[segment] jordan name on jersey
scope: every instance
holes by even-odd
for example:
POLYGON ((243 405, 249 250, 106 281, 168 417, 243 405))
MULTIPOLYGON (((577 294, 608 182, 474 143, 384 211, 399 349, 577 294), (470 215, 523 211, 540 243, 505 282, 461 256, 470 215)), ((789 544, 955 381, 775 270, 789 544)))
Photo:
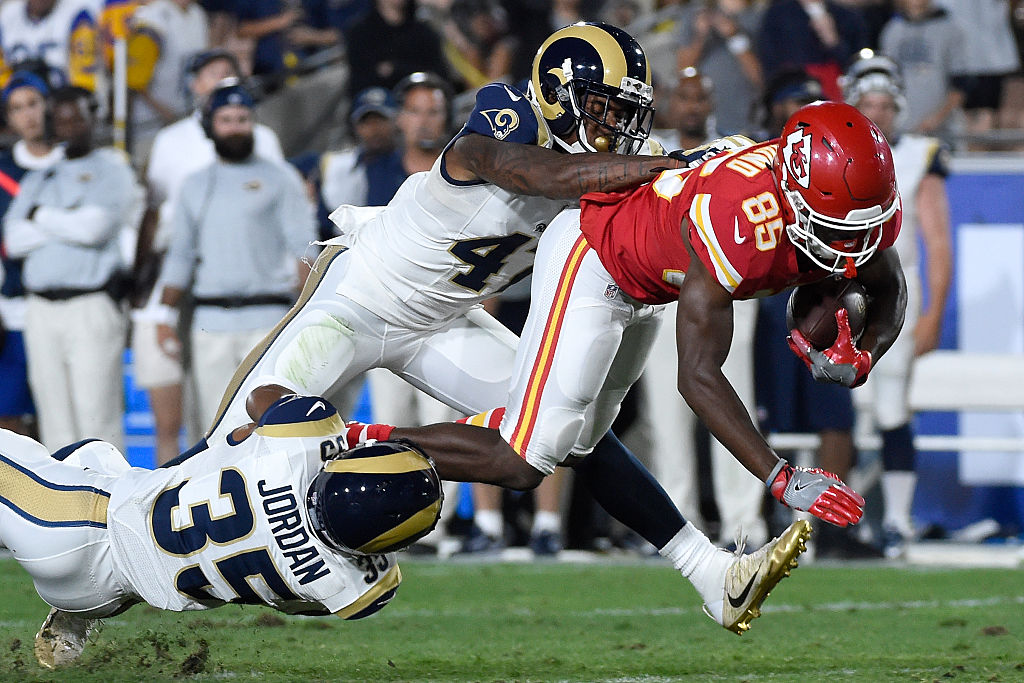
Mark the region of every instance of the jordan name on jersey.
POLYGON ((175 610, 203 609, 228 602, 268 605, 290 613, 343 613, 346 606, 365 603, 362 596, 382 594, 397 586, 399 575, 394 555, 371 556, 356 562, 328 549, 311 531, 305 506, 306 488, 321 467, 320 452, 332 444, 331 438, 265 438, 257 433, 236 447, 222 441, 175 467, 150 471, 134 470, 112 492, 110 514, 113 549, 122 569, 147 603, 175 610))

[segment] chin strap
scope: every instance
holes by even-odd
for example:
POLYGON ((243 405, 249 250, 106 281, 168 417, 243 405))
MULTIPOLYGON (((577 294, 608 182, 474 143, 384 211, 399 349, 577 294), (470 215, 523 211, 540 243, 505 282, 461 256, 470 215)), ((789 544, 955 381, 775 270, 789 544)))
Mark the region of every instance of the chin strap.
POLYGON ((589 150, 584 147, 578 139, 578 140, 570 145, 559 137, 553 135, 552 137, 556 144, 564 151, 571 154, 583 153, 594 150, 589 150))

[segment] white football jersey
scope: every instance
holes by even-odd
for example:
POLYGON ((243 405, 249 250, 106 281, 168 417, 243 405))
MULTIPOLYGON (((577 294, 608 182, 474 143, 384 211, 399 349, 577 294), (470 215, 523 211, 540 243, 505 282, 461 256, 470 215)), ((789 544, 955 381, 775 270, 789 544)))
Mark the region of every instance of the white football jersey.
POLYGON ((902 221, 901 230, 894 246, 900 258, 905 272, 917 274, 920 256, 918 242, 917 195, 921 180, 929 173, 936 169, 945 174, 945 164, 941 157, 943 153, 939 141, 935 138, 903 133, 891 147, 898 186, 902 200, 902 221))
POLYGON ((140 597, 153 606, 174 611, 206 609, 230 602, 267 605, 289 613, 335 614, 348 618, 388 601, 402 578, 394 553, 351 559, 322 544, 311 529, 306 504, 307 487, 322 467, 321 450, 334 453, 338 448, 338 436, 316 436, 315 428, 298 423, 285 425, 291 432, 314 429, 309 437, 270 437, 283 426, 262 427, 237 446, 218 439, 208 449, 171 468, 151 470, 131 468, 111 490, 108 512, 108 525, 115 562, 128 583, 140 597))
MULTIPOLYGON (((429 171, 411 175, 385 209, 370 213, 342 207, 331 215, 343 234, 337 241, 352 247, 347 274, 336 291, 392 323, 414 329, 428 329, 442 325, 532 272, 536 242, 551 220, 562 210, 574 206, 575 202, 515 194, 484 181, 460 182, 446 175, 443 153, 429 171)), ((478 90, 476 105, 463 131, 484 135, 513 144, 529 144, 550 148, 553 142, 546 121, 524 95, 503 84, 492 84, 478 90)), ((656 142, 644 144, 644 153, 662 153, 656 142)))
MULTIPOLYGON (((208 21, 204 11, 197 2, 184 8, 170 0, 157 0, 137 8, 132 17, 133 30, 148 33, 159 46, 160 51, 147 91, 158 101, 182 115, 186 112, 186 71, 189 58, 208 47, 208 21)), ((136 125, 159 124, 161 117, 142 97, 133 102, 132 114, 136 125)))
POLYGON ((3 4, 0 8, 0 47, 5 65, 11 66, 28 59, 42 59, 47 65, 63 74, 64 78, 72 84, 91 88, 95 77, 96 61, 96 17, 91 4, 85 0, 58 0, 49 14, 37 21, 28 16, 25 0, 15 0, 3 4))

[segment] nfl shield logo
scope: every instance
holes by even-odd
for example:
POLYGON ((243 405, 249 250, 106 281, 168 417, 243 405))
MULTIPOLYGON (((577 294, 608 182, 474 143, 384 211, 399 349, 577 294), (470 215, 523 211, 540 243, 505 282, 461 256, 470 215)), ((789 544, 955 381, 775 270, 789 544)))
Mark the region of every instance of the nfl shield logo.
POLYGON ((604 297, 608 300, 612 300, 618 295, 619 289, 618 285, 611 283, 606 286, 604 297))

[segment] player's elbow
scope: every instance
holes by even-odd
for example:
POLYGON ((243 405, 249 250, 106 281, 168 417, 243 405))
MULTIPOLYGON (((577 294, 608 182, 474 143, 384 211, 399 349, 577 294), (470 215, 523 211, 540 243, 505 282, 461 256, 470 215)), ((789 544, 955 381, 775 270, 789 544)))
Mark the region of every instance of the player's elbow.
POLYGON ((524 461, 522 461, 522 467, 518 468, 515 472, 511 474, 505 487, 519 491, 524 491, 536 488, 545 477, 541 472, 529 465, 524 461))
POLYGON ((705 397, 713 395, 713 381, 712 377, 698 368, 692 368, 685 371, 679 371, 677 379, 677 389, 686 402, 695 412, 702 403, 705 397))
POLYGON ((495 444, 495 448, 501 450, 502 475, 500 484, 506 488, 519 491, 524 491, 536 488, 544 478, 544 474, 531 465, 512 448, 504 439, 500 439, 500 443, 495 444))

